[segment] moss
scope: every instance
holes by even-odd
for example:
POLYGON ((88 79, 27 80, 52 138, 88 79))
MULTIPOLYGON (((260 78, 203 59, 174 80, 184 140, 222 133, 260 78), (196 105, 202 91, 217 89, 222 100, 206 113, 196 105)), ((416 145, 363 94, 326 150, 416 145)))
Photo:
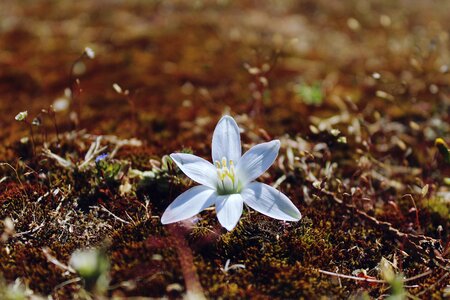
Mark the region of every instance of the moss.
POLYGON ((377 231, 361 227, 349 228, 344 227, 337 229, 339 215, 329 218, 327 222, 322 219, 323 213, 319 214, 315 211, 306 211, 307 215, 300 224, 284 224, 267 218, 256 213, 246 214, 239 225, 233 232, 222 235, 216 244, 213 251, 207 249, 200 249, 201 256, 197 257, 198 268, 202 269, 201 279, 204 286, 208 286, 209 294, 213 298, 221 296, 225 298, 262 296, 267 295, 277 298, 296 298, 303 297, 307 298, 340 294, 349 296, 354 285, 347 283, 343 288, 331 278, 324 278, 318 274, 318 269, 331 270, 338 268, 342 273, 351 274, 353 270, 361 268, 375 268, 382 257, 394 252, 395 247, 389 245, 377 231), (221 270, 228 259, 234 264, 245 264, 245 269, 234 269, 225 273, 221 270))
MULTIPOLYGON (((5 277, 5 279, 13 281, 17 278, 23 278, 25 282, 31 289, 44 295, 53 293, 56 286, 68 279, 62 275, 63 271, 48 261, 44 255, 42 249, 39 247, 30 247, 29 245, 17 244, 15 246, 10 248, 8 255, 3 248, 1 255, 5 258, 0 261, 0 271, 5 277)), ((65 252, 59 252, 59 255, 68 255, 64 248, 58 248, 59 251, 63 250, 65 252)))
POLYGON ((450 217, 450 203, 444 199, 439 197, 435 197, 425 201, 426 205, 426 206, 432 213, 437 214, 444 222, 444 220, 448 220, 450 217))
MULTIPOLYGON (((147 246, 146 240, 141 242, 129 242, 121 248, 114 245, 110 248, 111 270, 111 275, 113 279, 111 286, 117 286, 117 290, 111 291, 114 295, 118 290, 124 292, 129 296, 138 296, 161 297, 167 293, 166 287, 172 284, 177 283, 183 286, 183 278, 181 274, 177 257, 174 251, 164 246, 157 247, 147 246), (128 290, 126 285, 120 285, 126 281, 132 288, 128 290)), ((157 238, 151 236, 147 239, 157 238)))

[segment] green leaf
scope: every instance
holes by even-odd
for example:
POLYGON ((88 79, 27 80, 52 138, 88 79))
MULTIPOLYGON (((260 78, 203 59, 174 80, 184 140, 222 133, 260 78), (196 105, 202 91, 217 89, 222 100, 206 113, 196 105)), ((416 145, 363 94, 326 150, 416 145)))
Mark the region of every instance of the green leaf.
POLYGON ((301 97, 303 102, 308 105, 321 105, 323 101, 323 94, 321 88, 319 84, 315 84, 310 86, 303 84, 298 87, 298 92, 301 97))

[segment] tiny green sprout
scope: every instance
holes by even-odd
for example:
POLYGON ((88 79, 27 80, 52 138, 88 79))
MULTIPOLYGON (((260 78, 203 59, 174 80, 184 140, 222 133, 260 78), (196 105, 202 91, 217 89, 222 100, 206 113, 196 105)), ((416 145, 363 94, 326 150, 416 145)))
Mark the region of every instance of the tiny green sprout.
POLYGON ((72 268, 77 272, 84 281, 85 287, 88 291, 92 291, 100 294, 104 293, 107 289, 109 281, 108 278, 109 262, 107 258, 103 252, 99 250, 95 249, 88 249, 86 250, 78 250, 73 253, 70 259, 69 263, 72 268))
POLYGON ((87 278, 97 277, 102 273, 107 270, 107 264, 98 250, 92 249, 87 250, 78 250, 73 253, 70 260, 70 264, 77 272, 80 276, 86 279, 87 278))
POLYGON ((109 161, 106 159, 108 155, 106 154, 101 154, 103 155, 100 155, 95 159, 95 163, 100 176, 108 183, 112 184, 117 181, 119 176, 118 175, 122 168, 122 165, 119 163, 111 161, 109 161))
POLYGON ((186 154, 193 154, 193 150, 190 148, 184 148, 179 152, 186 154))
POLYGON ((167 171, 168 170, 170 165, 174 165, 174 163, 170 156, 168 155, 164 155, 161 160, 161 169, 165 171, 167 171))
POLYGON ((28 114, 28 112, 26 111, 21 111, 23 112, 19 112, 15 117, 15 120, 19 121, 19 122, 23 121, 27 118, 28 114))
POLYGON ((387 282, 388 282, 391 288, 390 292, 391 292, 390 296, 385 299, 394 300, 401 300, 406 299, 406 292, 404 289, 402 275, 396 274, 392 265, 388 260, 383 257, 380 262, 379 266, 382 278, 387 282))
POLYGON ((301 97, 303 102, 308 105, 315 105, 317 106, 322 104, 323 100, 323 94, 320 85, 318 84, 311 85, 301 84, 298 88, 298 92, 301 97))
POLYGON ((337 142, 343 144, 347 144, 347 138, 344 136, 340 136, 337 140, 337 142))

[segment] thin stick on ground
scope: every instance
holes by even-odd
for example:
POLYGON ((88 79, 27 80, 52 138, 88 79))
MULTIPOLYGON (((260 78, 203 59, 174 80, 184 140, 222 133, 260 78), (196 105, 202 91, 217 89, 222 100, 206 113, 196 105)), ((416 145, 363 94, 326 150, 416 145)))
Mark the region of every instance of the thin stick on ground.
MULTIPOLYGON (((323 274, 336 277, 349 279, 371 283, 381 284, 385 284, 388 283, 384 280, 374 279, 368 278, 349 275, 342 274, 334 272, 327 271, 319 269, 318 271, 323 274)), ((432 269, 425 272, 409 278, 404 279, 403 282, 410 282, 429 275, 433 273, 432 269)))

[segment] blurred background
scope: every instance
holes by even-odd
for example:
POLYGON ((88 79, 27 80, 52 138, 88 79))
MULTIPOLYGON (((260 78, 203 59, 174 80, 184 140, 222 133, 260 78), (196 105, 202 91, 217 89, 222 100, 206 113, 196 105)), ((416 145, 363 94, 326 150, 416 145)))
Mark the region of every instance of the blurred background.
MULTIPOLYGON (((56 118, 61 130, 87 128, 89 132, 139 137, 154 143, 168 145, 187 121, 207 125, 227 111, 252 117, 273 126, 271 132, 275 134, 305 132, 310 116, 331 116, 349 107, 371 117, 375 111, 397 118, 410 111, 409 118, 419 121, 432 116, 434 111, 448 108, 449 17, 450 1, 211 1, 0 1, 0 142, 18 140, 18 134, 27 129, 13 119, 18 112, 27 110, 31 119, 52 105, 57 111, 56 118), (85 51, 86 47, 92 50, 88 56, 85 51)), ((432 142, 437 134, 428 137, 432 142)), ((41 121, 50 126, 45 117, 41 121)))

